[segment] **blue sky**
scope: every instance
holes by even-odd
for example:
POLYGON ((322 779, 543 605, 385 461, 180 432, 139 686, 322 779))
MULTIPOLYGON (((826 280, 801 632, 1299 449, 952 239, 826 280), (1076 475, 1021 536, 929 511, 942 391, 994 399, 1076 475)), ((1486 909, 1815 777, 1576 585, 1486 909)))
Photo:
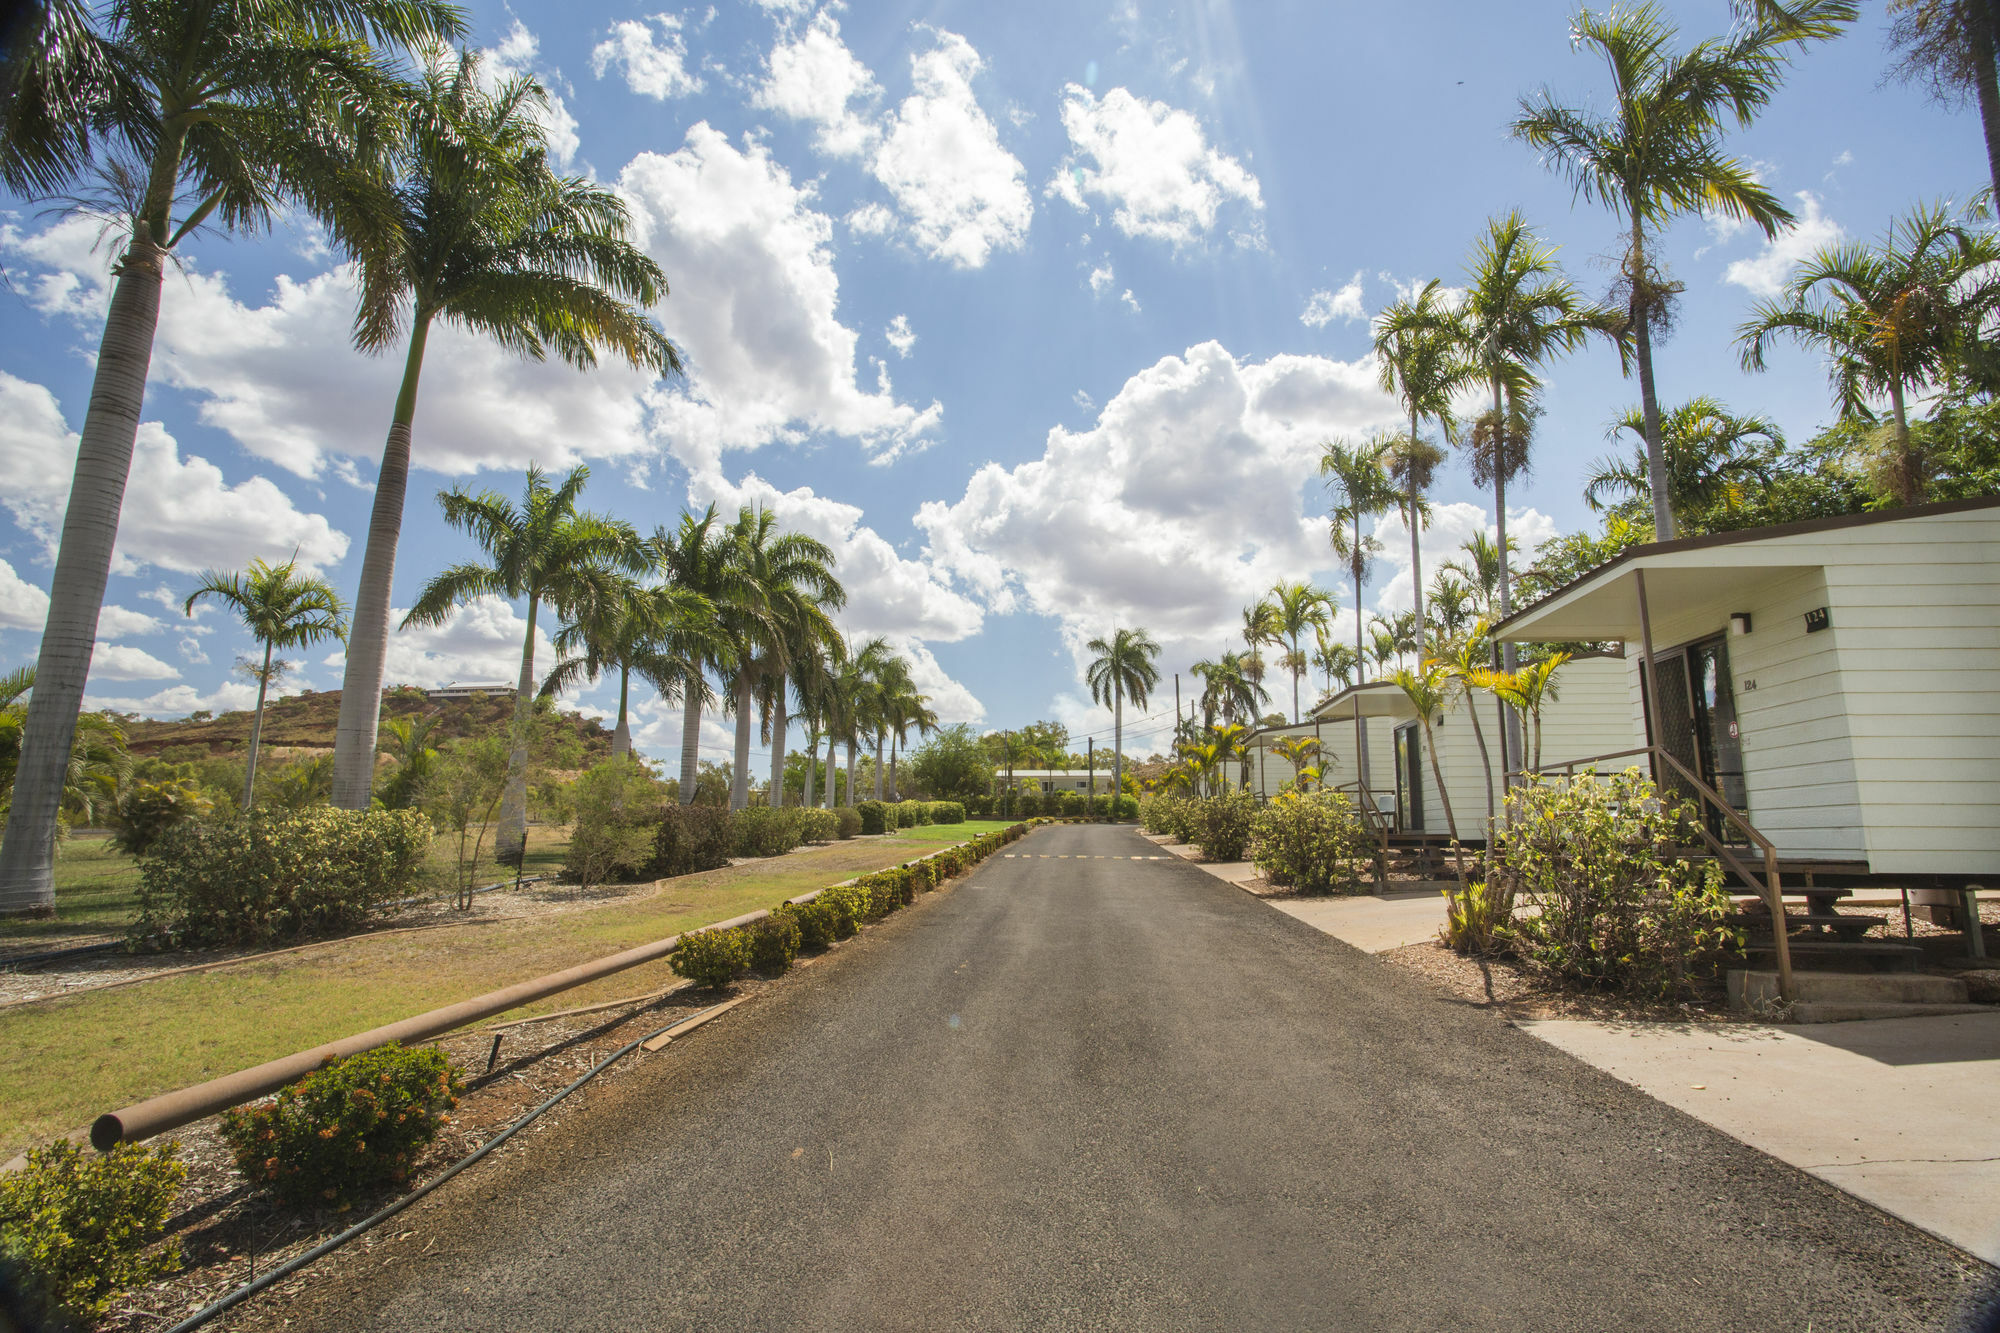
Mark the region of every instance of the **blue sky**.
MULTIPOLYGON (((852 633, 886 635, 911 655, 941 715, 994 728, 1049 715, 1108 736, 1081 683, 1080 644, 1117 624, 1150 628, 1169 674, 1229 645, 1242 608, 1279 577, 1333 579, 1314 464, 1321 441, 1394 424, 1368 358, 1368 316, 1413 282, 1454 279, 1489 215, 1520 207, 1593 295, 1608 286, 1617 228, 1505 135, 1519 95, 1546 82, 1576 102, 1604 95, 1601 69, 1569 47, 1564 6, 1454 3, 856 4, 737 0, 689 7, 473 4, 474 34, 495 70, 534 72, 552 89, 551 141, 570 169, 621 189, 674 290, 657 315, 693 366, 685 384, 522 364, 459 335, 434 336, 426 363, 395 605, 468 548, 438 522, 435 493, 456 481, 517 492, 525 465, 591 464, 590 504, 650 529, 694 505, 762 500, 842 553, 852 633)), ((346 344, 353 297, 343 269, 309 227, 281 226, 261 238, 203 238, 167 283, 160 338, 89 695, 92 704, 164 715, 248 705, 252 689, 231 667, 251 644, 217 612, 185 619, 178 606, 199 569, 300 552, 351 599, 400 357, 365 359, 346 344)), ((1801 218, 1778 240, 1692 218, 1670 233, 1665 254, 1686 289, 1680 326, 1657 363, 1665 403, 1708 392, 1803 439, 1832 416, 1821 366, 1790 352, 1757 377, 1740 373, 1730 337, 1754 296, 1772 294, 1793 260, 1836 238, 1873 238, 1915 200, 1963 197, 1982 180, 1976 118, 1884 81, 1883 6, 1870 0, 1855 32, 1805 54, 1764 118, 1729 143, 1801 218)), ((10 199, 0 237, 0 459, 0 662, 31 663, 105 299, 107 253, 89 225, 10 199)), ((1510 496, 1514 529, 1531 541, 1591 524, 1577 480, 1636 391, 1602 345, 1553 368, 1533 479, 1510 496)), ((391 647, 392 680, 511 679, 519 660, 522 608, 490 602, 391 647)), ((1427 569, 1493 516, 1455 461, 1439 484, 1427 569)), ((1407 537, 1393 527, 1368 610, 1408 607, 1407 537)), ((642 748, 661 756, 678 744, 679 711, 644 698, 634 719, 642 748)), ((1724 0, 1669 4, 1689 41, 1727 28, 1724 0)), ((337 688, 339 657, 312 651, 290 688, 337 688)), ((1146 752, 1159 723, 1133 726, 1128 748, 1146 752)))

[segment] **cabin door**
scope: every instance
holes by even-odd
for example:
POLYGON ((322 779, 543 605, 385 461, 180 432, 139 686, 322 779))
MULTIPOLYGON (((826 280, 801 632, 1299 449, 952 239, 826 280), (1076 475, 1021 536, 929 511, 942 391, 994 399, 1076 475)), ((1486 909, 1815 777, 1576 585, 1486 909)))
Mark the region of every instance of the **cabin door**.
POLYGON ((1400 832, 1419 832, 1424 829, 1422 736, 1420 724, 1412 722, 1398 727, 1393 732, 1400 832))
MULTIPOLYGON (((1747 787, 1743 765, 1740 722, 1735 707, 1726 636, 1717 635, 1667 652, 1656 659, 1657 696, 1653 716, 1658 744, 1740 812, 1747 811, 1747 787)), ((1694 791, 1671 769, 1656 775, 1661 784, 1691 797, 1694 791)), ((1711 832, 1726 836, 1719 813, 1708 811, 1711 832)))

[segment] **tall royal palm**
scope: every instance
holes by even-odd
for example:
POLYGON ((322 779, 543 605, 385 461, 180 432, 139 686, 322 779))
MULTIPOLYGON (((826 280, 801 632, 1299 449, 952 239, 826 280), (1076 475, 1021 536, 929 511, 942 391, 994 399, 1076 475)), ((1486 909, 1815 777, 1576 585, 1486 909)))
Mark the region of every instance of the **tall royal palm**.
POLYGON ((235 613, 263 649, 261 664, 253 664, 250 669, 259 686, 248 744, 246 772, 242 804, 246 811, 252 806, 261 737, 261 726, 269 684, 274 677, 274 653, 345 636, 344 608, 337 594, 322 578, 298 572, 295 559, 276 566, 259 559, 242 573, 204 572, 199 585, 185 600, 184 613, 192 616, 196 603, 211 595, 235 613))
POLYGON ((535 688, 535 643, 539 608, 545 601, 563 621, 602 618, 628 586, 624 575, 643 572, 647 563, 637 536, 628 525, 580 510, 577 504, 590 472, 578 465, 553 487, 540 467, 530 467, 521 506, 491 490, 473 494, 457 487, 438 496, 446 523, 470 536, 488 557, 487 563, 467 562, 447 568, 429 582, 401 626, 441 626, 460 605, 485 596, 525 599, 525 632, 512 728, 509 766, 494 854, 516 862, 525 849, 529 725, 535 688))
POLYGON ((286 203, 300 207, 352 252, 379 254, 391 241, 373 150, 404 101, 385 49, 452 38, 464 28, 460 10, 437 0, 241 0, 180 4, 113 0, 100 6, 58 2, 29 8, 0 62, 0 183, 25 196, 97 194, 119 251, 57 555, 14 793, 0 850, 0 914, 52 911, 57 819, 142 409, 166 268, 183 240, 207 226, 252 232, 286 203))
POLYGON ((1452 397, 1477 371, 1464 354, 1461 314, 1451 306, 1439 281, 1431 280, 1413 297, 1400 298, 1378 314, 1374 328, 1374 347, 1382 390, 1397 396, 1409 420, 1408 435, 1394 444, 1384 457, 1389 471, 1401 485, 1401 506, 1411 541, 1414 606, 1419 624, 1423 619, 1423 581, 1420 534, 1430 512, 1425 494, 1444 455, 1440 448, 1423 437, 1422 426, 1427 421, 1437 424, 1448 440, 1457 438, 1457 422, 1452 410, 1452 397))
POLYGON ((681 683, 679 666, 690 654, 702 652, 713 638, 713 607, 698 594, 670 585, 649 585, 626 580, 611 596, 591 599, 575 618, 565 623, 553 640, 559 658, 540 688, 543 695, 552 696, 614 671, 618 674, 619 695, 612 741, 612 757, 622 757, 632 752, 629 718, 630 683, 635 673, 668 699, 677 696, 681 683))
MULTIPOLYGON (((1369 655, 1365 635, 1367 617, 1364 610, 1363 589, 1372 562, 1382 548, 1378 537, 1361 529, 1365 520, 1377 521, 1395 501, 1395 491, 1385 472, 1385 461, 1394 439, 1379 435, 1357 445, 1334 440, 1324 446, 1319 469, 1335 499, 1330 516, 1330 537, 1333 551, 1352 579, 1354 590, 1355 639, 1354 668, 1357 680, 1363 675, 1369 655)), ((1366 725, 1357 707, 1354 719, 1356 747, 1357 780, 1365 785, 1368 779, 1366 725)))
POLYGON ((1125 700, 1130 699, 1136 708, 1144 708, 1160 677, 1154 662, 1161 648, 1145 630, 1115 628, 1110 636, 1092 639, 1085 648, 1092 656, 1085 675, 1095 702, 1111 705, 1114 713, 1114 777, 1111 806, 1112 816, 1116 819, 1118 798, 1122 793, 1122 711, 1125 700))
POLYGON ((929 707, 930 698, 917 690, 905 671, 894 691, 884 700, 890 739, 890 750, 887 797, 891 800, 900 799, 896 778, 899 746, 907 745, 910 731, 914 730, 920 739, 935 732, 940 724, 937 713, 929 707))
POLYGON ((1653 3, 1605 11, 1579 10, 1572 21, 1572 46, 1598 54, 1612 78, 1612 106, 1604 112, 1564 104, 1546 87, 1523 99, 1511 132, 1541 153, 1546 165, 1568 178, 1577 197, 1604 205, 1628 227, 1619 290, 1623 299, 1628 370, 1636 364, 1645 425, 1656 539, 1676 536, 1661 445, 1652 343, 1679 288, 1654 261, 1653 239, 1677 218, 1694 212, 1754 223, 1769 237, 1794 218, 1744 164, 1724 155, 1721 142, 1726 119, 1746 127, 1774 95, 1782 80, 1786 57, 1797 44, 1832 37, 1855 16, 1850 0, 1800 0, 1791 6, 1758 5, 1753 18, 1722 39, 1710 39, 1678 54, 1669 48, 1677 33, 1653 3))
POLYGON ((399 243, 385 254, 361 256, 356 342, 373 353, 404 345, 404 366, 376 482, 345 670, 336 742, 334 802, 346 808, 365 808, 370 794, 396 557, 408 481, 419 380, 430 330, 440 322, 487 338, 533 361, 554 354, 577 369, 590 369, 605 352, 661 375, 680 371, 679 355, 644 312, 668 293, 659 267, 631 243, 627 209, 613 190, 550 171, 539 116, 547 99, 538 84, 524 77, 483 92, 475 55, 434 58, 426 71, 398 155, 394 208, 399 243))
POLYGON ((690 805, 695 797, 698 773, 700 721, 703 708, 716 700, 707 675, 709 668, 720 668, 727 663, 726 622, 755 603, 736 574, 740 552, 718 520, 717 508, 711 504, 700 517, 684 513, 676 529, 657 528, 646 544, 646 559, 670 585, 704 598, 715 615, 714 633, 679 654, 679 695, 683 708, 683 730, 679 782, 679 804, 690 805))
POLYGON ((836 674, 828 745, 830 790, 835 740, 844 742, 846 750, 846 787, 848 805, 858 804, 860 797, 855 785, 858 748, 863 737, 875 735, 875 720, 878 710, 878 683, 894 658, 885 639, 877 636, 857 645, 849 645, 846 658, 836 674))
POLYGON ((1328 625, 1332 603, 1327 592, 1303 581, 1277 583, 1266 597, 1266 605, 1273 609, 1278 630, 1290 647, 1284 662, 1291 673, 1293 699, 1292 720, 1296 725, 1300 717, 1299 680, 1310 662, 1302 647, 1302 639, 1307 630, 1322 630, 1328 625))
POLYGON ((2000 74, 1996 74, 1996 48, 2000 48, 2000 5, 1993 0, 1889 0, 1886 11, 1893 16, 1888 39, 1902 53, 1892 72, 1905 81, 1927 85, 1934 98, 1948 107, 1972 100, 1981 120, 1989 186, 2000 199, 2000 74))
POLYGON ((1873 420, 1870 400, 1889 399, 1894 426, 1889 472, 1890 488, 1901 505, 1918 503, 1928 482, 1928 469, 1914 443, 1908 423, 1908 397, 1931 387, 1941 386, 2000 305, 2000 244, 1989 233, 1969 231, 1952 220, 1941 206, 1921 206, 1893 225, 1881 246, 1841 245, 1822 249, 1794 271, 1780 301, 1758 303, 1739 331, 1744 369, 1763 370, 1767 346, 1781 335, 1825 354, 1831 383, 1841 415, 1873 420))
POLYGON ((846 592, 832 570, 837 559, 829 546, 804 534, 779 532, 774 511, 745 505, 728 534, 737 551, 737 577, 745 591, 746 609, 754 605, 755 615, 743 615, 738 660, 731 685, 735 715, 735 744, 731 807, 739 810, 748 804, 750 744, 758 694, 768 690, 772 698, 773 786, 771 804, 781 804, 787 681, 793 653, 839 643, 839 633, 828 614, 845 605, 846 592))

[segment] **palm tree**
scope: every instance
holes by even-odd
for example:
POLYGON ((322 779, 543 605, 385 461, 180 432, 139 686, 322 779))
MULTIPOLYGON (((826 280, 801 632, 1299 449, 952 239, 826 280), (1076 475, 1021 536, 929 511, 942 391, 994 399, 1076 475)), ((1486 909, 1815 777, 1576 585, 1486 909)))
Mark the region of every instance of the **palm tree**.
MULTIPOLYGON (((837 639, 818 651, 796 654, 792 657, 791 685, 799 701, 807 742, 806 766, 803 780, 801 806, 809 809, 815 805, 817 772, 819 764, 818 743, 821 735, 830 733, 829 721, 837 669, 845 660, 846 646, 844 641, 837 639)), ((831 757, 829 753, 827 772, 826 806, 832 808, 833 787, 831 757)))
MULTIPOLYGON (((1394 438, 1378 435, 1357 446, 1333 440, 1323 447, 1319 470, 1337 496, 1330 518, 1331 544, 1336 557, 1344 563, 1354 585, 1355 642, 1354 659, 1357 682, 1363 672, 1368 655, 1364 639, 1365 622, 1363 586, 1372 562, 1383 546, 1374 533, 1362 534, 1363 519, 1375 519, 1379 527, 1380 517, 1395 500, 1395 493, 1385 471, 1385 460, 1394 438)), ((1365 785, 1368 777, 1366 725, 1358 707, 1354 717, 1357 763, 1357 781, 1365 785)))
POLYGON ((1290 764, 1294 771, 1294 783, 1303 789, 1304 783, 1303 776, 1309 769, 1309 763, 1318 757, 1320 749, 1319 741, 1312 737, 1285 737, 1270 748, 1290 764))
POLYGON ((898 745, 907 745, 909 730, 914 729, 920 739, 937 731, 939 724, 938 714, 929 707, 929 697, 918 692, 905 674, 895 690, 885 701, 891 742, 888 783, 888 799, 895 800, 899 797, 896 781, 898 745))
MULTIPOLYGON (((1734 510, 1747 496, 1746 484, 1768 482, 1767 459, 1785 443, 1776 423, 1762 416, 1737 417, 1713 397, 1699 396, 1671 410, 1661 421, 1661 435, 1670 504, 1677 513, 1694 512, 1720 502, 1734 510)), ((1595 511, 1644 500, 1651 492, 1641 410, 1634 407, 1612 424, 1605 437, 1614 443, 1628 435, 1633 445, 1628 455, 1603 457, 1591 465, 1582 498, 1595 511)))
POLYGON ((1268 702, 1269 694, 1261 685, 1261 662, 1253 654, 1223 653, 1217 660, 1195 662, 1190 671, 1204 682, 1201 702, 1203 727, 1213 727, 1218 714, 1226 724, 1242 718, 1254 718, 1260 705, 1268 702))
POLYGON ((1441 568, 1434 577, 1430 596, 1429 619, 1426 635, 1426 644, 1448 642, 1459 638, 1475 614, 1476 597, 1470 585, 1450 571, 1441 568))
POLYGON ((1800 0, 1785 10, 1761 4, 1752 20, 1725 38, 1703 41, 1682 54, 1669 50, 1677 34, 1656 4, 1578 12, 1572 21, 1572 45, 1599 54, 1611 74, 1613 106, 1606 114, 1561 104, 1547 87, 1523 99, 1511 133, 1541 153, 1545 165, 1567 177, 1577 198, 1602 203, 1629 228, 1618 289, 1626 312, 1620 351, 1628 372, 1637 365, 1657 540, 1676 536, 1662 447, 1652 348, 1653 332, 1667 327, 1670 302, 1680 289, 1652 259, 1651 237, 1688 212, 1751 221, 1769 237, 1795 219, 1743 164, 1723 155, 1721 141, 1726 117, 1746 127, 1777 92, 1791 46, 1832 37, 1855 15, 1851 0, 1800 0))
POLYGON ((1415 709, 1423 731, 1423 745, 1428 758, 1453 845, 1455 868, 1462 889, 1466 881, 1463 857, 1449 792, 1444 781, 1434 740, 1433 725, 1440 718, 1450 702, 1450 686, 1445 668, 1439 663, 1427 663, 1420 670, 1398 669, 1393 678, 1415 709))
POLYGON ((712 503, 700 517, 684 513, 676 530, 658 526, 646 543, 646 557, 668 585, 703 598, 712 610, 714 632, 677 652, 678 693, 683 706, 683 729, 678 797, 680 805, 692 805, 697 787, 701 710, 716 700, 706 674, 710 667, 720 667, 727 659, 726 623, 740 617, 748 601, 743 583, 735 574, 739 551, 718 524, 717 509, 712 503))
POLYGON ((320 577, 298 573, 295 558, 277 566, 257 558, 243 574, 205 571, 198 586, 184 600, 184 614, 192 615, 197 602, 211 595, 233 610, 263 649, 261 666, 249 670, 258 683, 258 695, 249 738, 242 808, 249 811, 253 802, 263 714, 270 681, 286 664, 273 662, 275 652, 304 647, 328 638, 339 639, 345 636, 344 607, 334 589, 320 577))
POLYGON ((1891 72, 1902 81, 1926 84, 1936 100, 1947 106, 1962 105, 1969 93, 1979 113, 1988 162, 1989 187, 2000 197, 2000 84, 1996 84, 1996 42, 2000 40, 2000 14, 1992 0, 1889 0, 1888 12, 1894 16, 1889 33, 1891 44, 1903 53, 1891 72))
POLYGON ((858 712, 861 734, 873 740, 873 799, 879 801, 886 798, 884 752, 891 727, 891 701, 901 690, 914 688, 908 678, 908 664, 902 657, 885 651, 876 660, 860 698, 858 712))
POLYGON ((1262 672, 1264 664, 1259 648, 1266 645, 1278 646, 1285 643, 1278 610, 1265 599, 1242 609, 1242 634, 1248 655, 1256 660, 1258 672, 1262 672))
POLYGON ((1442 450, 1422 437, 1421 426, 1426 420, 1435 422, 1449 440, 1457 440, 1458 425, 1451 406, 1453 395, 1478 372, 1462 351, 1466 339, 1460 312, 1450 305, 1439 280, 1428 281, 1415 297, 1398 299, 1376 318, 1373 344, 1383 392, 1396 394, 1409 418, 1409 434, 1391 446, 1384 459, 1389 473, 1401 486, 1399 500, 1411 537, 1414 606, 1421 622, 1423 598, 1420 532, 1430 513, 1424 495, 1445 455, 1442 450))
POLYGON ((1277 629, 1291 647, 1285 662, 1292 675, 1293 687, 1292 721, 1296 724, 1300 719, 1299 678, 1309 663, 1301 648, 1301 637, 1307 629, 1322 630, 1328 625, 1333 601, 1325 591, 1303 581, 1279 582, 1271 590, 1265 604, 1274 611, 1277 629))
POLYGON ((836 675, 829 727, 829 787, 832 783, 834 743, 836 739, 845 742, 848 804, 858 804, 856 785, 857 752, 861 736, 873 734, 876 685, 892 655, 885 638, 876 635, 857 646, 849 645, 846 658, 836 675))
POLYGON ((237 232, 259 231, 276 209, 295 204, 355 254, 376 254, 390 242, 371 150, 403 100, 387 54, 375 50, 455 38, 463 28, 462 12, 441 0, 220 0, 202 5, 58 2, 32 7, 15 29, 0 77, 0 183, 29 196, 97 194, 84 210, 104 217, 120 251, 82 430, 23 737, 16 788, 0 850, 0 914, 53 911, 53 861, 65 774, 89 669, 148 377, 164 274, 182 240, 211 225, 237 232))
POLYGON ((615 670, 620 681, 611 755, 616 759, 631 753, 629 701, 631 678, 635 672, 668 699, 678 694, 683 676, 678 666, 689 656, 709 649, 714 638, 713 609, 703 596, 669 584, 652 586, 622 579, 610 596, 587 604, 578 618, 563 624, 553 642, 559 658, 540 688, 543 697, 551 697, 615 670))
POLYGON ((1378 620, 1371 626, 1369 650, 1379 675, 1386 672, 1389 665, 1397 660, 1402 650, 1393 628, 1389 623, 1378 620))
MULTIPOLYGON (((59 812, 73 822, 91 822, 103 807, 113 806, 131 767, 123 730, 111 715, 96 712, 79 714, 72 738, 70 755, 64 767, 59 812)), ((20 760, 22 738, 30 706, 21 700, 35 687, 35 668, 23 667, 0 676, 0 808, 10 803, 20 760)))
POLYGON ((546 600, 560 620, 585 620, 605 616, 627 585, 620 573, 642 573, 648 564, 639 539, 629 525, 579 510, 576 505, 590 473, 586 466, 574 467, 557 486, 551 486, 539 466, 528 469, 523 502, 517 509, 508 498, 490 490, 474 494, 457 487, 438 496, 446 523, 470 536, 487 555, 488 563, 467 562, 448 567, 429 582, 401 626, 441 626, 460 605, 488 595, 526 599, 524 644, 512 726, 510 763, 495 844, 495 856, 517 864, 525 850, 529 721, 535 692, 535 638, 540 605, 546 600))
POLYGON ((396 769, 379 787, 376 798, 388 809, 409 809, 423 802, 435 776, 439 752, 431 746, 430 740, 440 719, 436 712, 419 717, 390 718, 384 721, 381 729, 386 741, 382 748, 396 761, 396 769))
POLYGON ((643 312, 668 294, 666 280, 652 260, 631 243, 627 208, 614 190, 550 171, 540 115, 547 97, 533 79, 512 79, 491 93, 483 91, 476 55, 431 60, 397 151, 399 177, 392 196, 397 244, 385 254, 361 254, 356 344, 374 354, 404 343, 404 367, 377 477, 346 665, 336 743, 335 805, 363 809, 367 804, 384 672, 394 570, 407 489, 418 386, 430 330, 439 322, 490 338, 525 358, 542 361, 551 353, 578 369, 593 368, 602 352, 662 375, 680 372, 679 354, 643 312))
POLYGON ((2000 257, 2000 244, 1987 232, 1972 233, 1949 218, 1942 206, 1920 206, 1891 228, 1880 248, 1846 245, 1823 248, 1795 271, 1780 302, 1759 302, 1739 331, 1744 369, 1763 370, 1767 345, 1780 334, 1827 355, 1830 381, 1842 416, 1875 419, 1868 400, 1888 396, 1895 421, 1890 484, 1899 504, 1917 504, 1928 482, 1927 469, 1910 435, 1907 396, 1944 382, 2000 304, 2000 278, 1992 269, 2000 257))
POLYGON ((1334 682, 1338 679, 1343 689, 1354 683, 1360 662, 1356 650, 1344 644, 1332 642, 1322 630, 1317 636, 1317 643, 1313 657, 1313 665, 1322 671, 1325 677, 1325 693, 1328 698, 1334 693, 1334 682))
POLYGON ((1494 841, 1494 826, 1498 814, 1495 783, 1491 758, 1479 719, 1474 693, 1491 675, 1491 644, 1488 621, 1480 619, 1467 634, 1449 641, 1437 655, 1424 663, 1425 668, 1438 667, 1448 695, 1447 702, 1461 700, 1471 721, 1480 755, 1486 790, 1486 846, 1490 857, 1494 841))
POLYGON ((804 651, 808 643, 824 646, 839 642, 839 633, 827 613, 845 605, 846 592, 831 570, 837 558, 826 544, 799 533, 778 533, 775 512, 761 507, 743 506, 727 537, 736 547, 737 614, 724 613, 725 622, 738 622, 736 661, 732 690, 736 732, 730 808, 740 809, 748 805, 749 755, 756 695, 765 688, 771 690, 774 769, 773 805, 781 801, 786 684, 793 650, 804 651))
POLYGON ((1547 658, 1525 665, 1512 673, 1491 673, 1479 682, 1523 715, 1532 719, 1534 739, 1531 769, 1538 773, 1541 767, 1542 713, 1546 703, 1557 700, 1558 690, 1554 675, 1571 657, 1567 652, 1559 652, 1547 658))
POLYGON ((1146 630, 1114 628, 1110 637, 1097 637, 1087 643, 1086 651, 1092 655, 1085 674, 1094 702, 1111 705, 1114 713, 1114 754, 1111 810, 1114 821, 1117 817, 1118 801, 1123 789, 1122 710, 1124 701, 1131 698, 1136 708, 1144 708, 1160 677, 1154 661, 1161 649, 1146 630))

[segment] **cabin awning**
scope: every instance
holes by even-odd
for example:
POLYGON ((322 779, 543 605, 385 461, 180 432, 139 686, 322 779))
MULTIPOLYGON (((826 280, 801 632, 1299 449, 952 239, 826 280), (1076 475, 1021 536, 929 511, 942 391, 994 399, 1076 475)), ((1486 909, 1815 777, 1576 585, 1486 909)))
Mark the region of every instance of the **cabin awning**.
POLYGON ((1815 566, 1754 561, 1728 562, 1715 559, 1719 552, 1704 552, 1655 557, 1608 566, 1495 625, 1493 637, 1505 641, 1638 641, 1642 636, 1640 597, 1641 576, 1651 616, 1707 605, 1727 610, 1772 584, 1815 566), (1709 559, 1696 561, 1686 557, 1697 554, 1709 559))
POLYGON ((1392 682, 1376 681, 1348 688, 1318 708, 1313 716, 1320 722, 1351 721, 1358 713, 1362 718, 1379 717, 1409 718, 1415 716, 1415 709, 1400 687, 1392 682))

